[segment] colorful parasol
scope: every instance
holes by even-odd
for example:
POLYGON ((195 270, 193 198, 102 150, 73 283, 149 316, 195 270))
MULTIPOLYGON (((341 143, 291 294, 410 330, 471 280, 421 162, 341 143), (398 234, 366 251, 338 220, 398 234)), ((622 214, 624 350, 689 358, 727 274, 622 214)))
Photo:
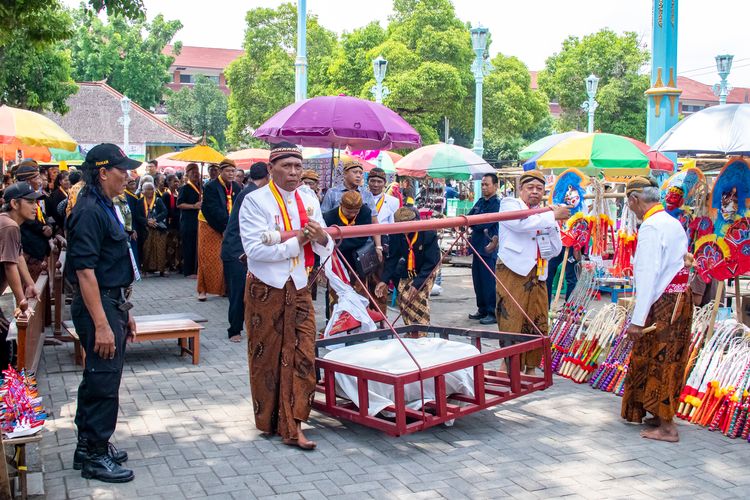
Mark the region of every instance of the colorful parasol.
POLYGON ((687 155, 699 154, 746 155, 750 155, 750 104, 728 104, 719 106, 711 106, 690 115, 678 122, 654 144, 652 149, 663 152, 675 152, 687 155))
POLYGON ((265 162, 269 161, 270 150, 257 148, 250 148, 232 152, 226 155, 226 158, 233 160, 239 169, 248 169, 255 163, 260 161, 265 162))
POLYGON ((520 160, 524 161, 528 160, 541 153, 545 152, 553 146, 565 139, 586 135, 585 133, 577 131, 569 131, 564 133, 552 134, 544 137, 530 144, 520 151, 518 155, 520 160))
POLYGON ((293 103, 275 114, 255 131, 253 136, 273 143, 287 141, 304 146, 369 149, 415 148, 421 145, 420 134, 396 113, 381 104, 353 97, 341 95, 339 96, 321 96, 293 103))
POLYGON ((649 158, 649 165, 652 170, 663 171, 671 173, 674 172, 675 164, 669 157, 657 151, 651 151, 650 146, 633 138, 625 137, 630 141, 642 152, 649 158))
POLYGON ((24 144, 17 140, 16 140, 9 144, 0 144, 0 152, 3 161, 15 161, 17 152, 19 149, 22 153, 22 158, 27 159, 32 159, 38 162, 50 162, 52 158, 52 155, 49 148, 45 146, 31 146, 27 144, 24 144))
POLYGON ((410 153, 396 163, 396 174, 420 178, 428 176, 435 178, 443 178, 460 180, 479 179, 486 173, 494 173, 495 169, 482 158, 472 151, 466 148, 451 144, 439 143, 420 148, 410 153))
POLYGON ((554 173, 559 173, 569 168, 576 168, 586 175, 594 176, 603 175, 610 177, 617 176, 648 175, 650 160, 629 138, 613 134, 599 133, 594 133, 569 138, 561 141, 536 157, 524 163, 524 170, 530 170, 534 168, 550 170, 554 173))
POLYGON ((0 107, 0 144, 11 144, 18 142, 32 146, 54 147, 74 152, 77 146, 77 142, 57 124, 45 116, 31 111, 15 108, 4 105, 0 107))
POLYGON ((168 158, 172 160, 201 163, 220 163, 226 156, 207 145, 200 144, 175 154, 171 154, 168 158))

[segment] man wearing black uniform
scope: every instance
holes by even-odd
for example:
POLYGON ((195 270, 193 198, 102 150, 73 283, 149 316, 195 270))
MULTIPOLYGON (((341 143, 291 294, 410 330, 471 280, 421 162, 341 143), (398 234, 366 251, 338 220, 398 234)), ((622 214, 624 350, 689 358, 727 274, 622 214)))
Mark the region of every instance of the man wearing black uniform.
POLYGON ((244 300, 247 270, 247 265, 239 229, 239 211, 244 199, 249 193, 266 185, 270 180, 267 163, 263 162, 256 162, 251 166, 250 173, 251 182, 237 195, 224 234, 221 250, 221 258, 223 262, 224 279, 229 300, 228 319, 230 325, 228 329, 228 336, 230 341, 237 343, 241 341, 241 336, 244 320, 244 300))
POLYGON ((128 300, 135 275, 134 260, 130 250, 122 217, 111 201, 125 191, 129 170, 137 168, 140 162, 129 159, 120 148, 112 144, 100 144, 89 151, 82 166, 86 186, 80 193, 68 223, 68 257, 67 276, 74 288, 71 316, 86 355, 86 364, 78 393, 78 403, 75 421, 78 431, 78 443, 74 456, 74 469, 82 468, 82 477, 109 482, 127 482, 134 478, 133 471, 120 466, 127 460, 127 453, 117 450, 109 442, 117 423, 119 388, 122 374, 126 342, 135 338, 135 324, 129 311, 132 305, 128 300))
MULTIPOLYGON (((469 319, 477 320, 484 325, 495 324, 496 282, 494 272, 497 259, 498 235, 498 223, 489 223, 472 226, 470 242, 476 251, 473 255, 472 264, 472 279, 476 297, 477 311, 473 314, 469 314, 469 319), (493 272, 488 269, 482 261, 486 263, 493 272)), ((481 183, 481 190, 482 196, 467 215, 476 215, 499 212, 500 201, 497 195, 498 181, 497 174, 489 173, 483 176, 481 183)))
POLYGON ((44 268, 44 263, 51 252, 50 241, 53 235, 53 230, 50 224, 55 220, 48 221, 44 203, 46 197, 41 190, 42 182, 39 166, 36 161, 27 159, 20 163, 16 172, 16 179, 20 182, 27 182, 34 190, 43 194, 37 201, 36 217, 23 223, 21 227, 22 244, 25 258, 31 277, 35 282, 44 268))
POLYGON ((182 255, 182 269, 184 276, 196 278, 197 268, 198 215, 202 205, 202 187, 201 176, 198 165, 194 163, 189 163, 186 168, 185 173, 188 181, 180 188, 177 201, 177 207, 180 211, 180 235, 182 255))

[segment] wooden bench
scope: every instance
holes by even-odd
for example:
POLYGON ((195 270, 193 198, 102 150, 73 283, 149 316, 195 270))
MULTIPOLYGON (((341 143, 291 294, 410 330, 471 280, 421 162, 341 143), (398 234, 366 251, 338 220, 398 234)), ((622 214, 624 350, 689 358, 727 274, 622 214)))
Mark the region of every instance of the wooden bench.
MULTIPOLYGON (((7 309, 3 309, 11 313, 6 315, 10 322, 7 341, 17 341, 17 353, 16 370, 24 369, 36 372, 39 363, 45 341, 45 327, 50 324, 50 311, 48 306, 50 301, 50 291, 48 285, 49 277, 44 270, 35 283, 39 299, 28 299, 28 308, 26 316, 16 319, 12 316, 13 308, 6 305, 7 309)), ((12 303, 12 296, 8 295, 6 302, 12 303)))
MULTIPOLYGON (((181 356, 188 354, 192 355, 192 361, 195 366, 199 363, 200 351, 200 332, 204 327, 191 319, 165 319, 168 315, 155 316, 135 317, 136 327, 136 343, 156 340, 177 339, 181 356)), ((63 326, 74 339, 74 344, 76 363, 85 366, 85 353, 81 347, 79 337, 71 321, 64 321, 63 326)))

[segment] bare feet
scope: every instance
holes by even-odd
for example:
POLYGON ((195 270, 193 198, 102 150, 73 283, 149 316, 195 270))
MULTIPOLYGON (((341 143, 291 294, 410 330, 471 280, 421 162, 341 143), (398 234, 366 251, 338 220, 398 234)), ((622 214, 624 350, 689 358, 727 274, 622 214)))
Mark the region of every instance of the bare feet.
POLYGON ((653 417, 645 418, 643 421, 644 424, 651 427, 659 427, 661 424, 661 420, 659 417, 655 416, 653 417))
POLYGON ((189 279, 197 279, 197 274, 193 274, 186 277, 189 279))
POLYGON ((525 370, 525 375, 530 376, 535 376, 536 374, 536 368, 531 367, 527 367, 525 370))
POLYGON ((242 336, 240 335, 235 335, 231 337, 229 337, 229 341, 235 343, 240 343, 242 340, 242 336))
POLYGON ((679 442, 679 436, 675 425, 671 422, 668 423, 662 422, 661 426, 650 429, 644 429, 640 434, 642 438, 668 442, 679 442))
POLYGON ((206 293, 199 293, 197 298, 199 302, 200 301, 203 302, 207 300, 207 296, 206 293))
POLYGON ((305 436, 303 432, 301 427, 301 423, 298 423, 297 428, 297 437, 295 438, 282 439, 283 444, 290 446, 294 446, 298 447, 303 450, 307 451, 314 450, 318 444, 314 441, 308 440, 305 436))

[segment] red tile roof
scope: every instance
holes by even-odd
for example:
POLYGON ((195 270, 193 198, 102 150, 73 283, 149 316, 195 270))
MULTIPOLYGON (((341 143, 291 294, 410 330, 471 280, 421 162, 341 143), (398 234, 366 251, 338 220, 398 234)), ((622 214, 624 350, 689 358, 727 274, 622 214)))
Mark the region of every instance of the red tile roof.
MULTIPOLYGON (((677 83, 677 87, 683 90, 680 99, 685 101, 690 100, 704 101, 718 104, 718 97, 713 93, 712 86, 699 82, 683 76, 678 76, 677 83)), ((750 88, 745 88, 739 87, 732 90, 727 98, 727 103, 745 103, 750 102, 750 88)))
MULTIPOLYGON (((172 66, 201 68, 206 69, 223 70, 233 61, 244 54, 243 50, 232 49, 212 48, 189 46, 183 46, 179 55, 174 56, 175 60, 172 66)), ((167 45, 163 51, 164 54, 173 55, 171 45, 167 45)))

